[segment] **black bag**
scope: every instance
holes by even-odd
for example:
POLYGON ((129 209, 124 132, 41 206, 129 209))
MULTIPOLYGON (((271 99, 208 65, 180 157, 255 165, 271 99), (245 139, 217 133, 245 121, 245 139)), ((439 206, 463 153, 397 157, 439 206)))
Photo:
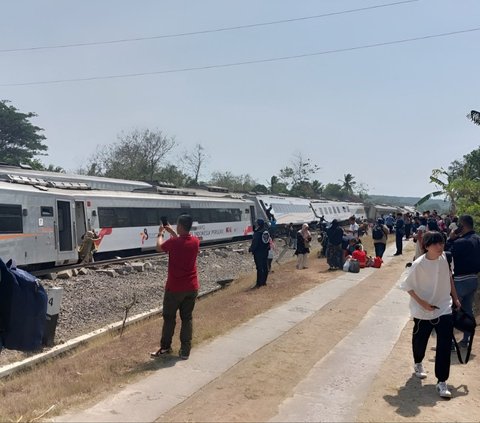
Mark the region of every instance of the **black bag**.
POLYGON ((373 227, 372 234, 372 238, 375 240, 381 240, 384 236, 385 234, 381 226, 380 225, 376 225, 373 227))
POLYGON ((461 331, 470 333, 470 338, 467 350, 467 354, 464 362, 461 356, 459 345, 453 336, 453 339, 458 359, 461 364, 465 364, 468 363, 470 356, 473 343, 474 336, 477 323, 474 317, 468 313, 462 308, 458 309, 453 309, 453 320, 454 328, 461 331))
POLYGON ((351 259, 349 265, 348 271, 354 273, 359 273, 360 271, 360 266, 359 261, 355 259, 351 259))
POLYGON ((41 348, 45 326, 48 296, 43 288, 34 276, 20 269, 16 268, 15 263, 11 260, 5 263, 0 258, 0 336, 1 344, 8 349, 23 351, 32 351, 41 348))

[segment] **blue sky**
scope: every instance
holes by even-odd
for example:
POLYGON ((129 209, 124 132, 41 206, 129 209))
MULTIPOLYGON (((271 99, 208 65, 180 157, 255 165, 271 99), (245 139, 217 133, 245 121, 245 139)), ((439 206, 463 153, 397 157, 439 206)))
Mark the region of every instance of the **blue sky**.
MULTIPOLYGON (((73 170, 81 166, 98 146, 116 142, 118 134, 137 128, 158 128, 181 144, 168 161, 181 165, 181 152, 201 142, 210 156, 204 178, 213 170, 247 173, 263 184, 299 152, 322 168, 315 177, 324 183, 336 182, 350 172, 374 194, 421 196, 435 189, 428 181, 432 168, 443 167, 480 146, 480 129, 464 117, 472 109, 480 110, 479 56, 480 31, 414 42, 276 62, 197 71, 81 82, 18 86, 8 84, 168 70, 320 52, 480 27, 480 2, 475 0, 420 0, 411 3, 353 13, 275 25, 184 37, 73 48, 0 53, 0 99, 8 99, 20 110, 38 113, 34 123, 44 128, 49 150, 43 161, 73 170)), ((54 1, 18 0, 1 5, 0 50, 162 35, 302 17, 390 3, 395 0, 241 1, 128 1, 114 0, 54 1)))

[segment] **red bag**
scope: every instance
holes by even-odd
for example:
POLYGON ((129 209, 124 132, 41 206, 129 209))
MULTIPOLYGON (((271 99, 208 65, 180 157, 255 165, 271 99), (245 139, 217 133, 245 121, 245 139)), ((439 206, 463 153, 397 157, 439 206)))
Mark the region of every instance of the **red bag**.
POLYGON ((378 256, 373 259, 373 263, 372 267, 376 268, 380 268, 383 262, 382 258, 378 256))

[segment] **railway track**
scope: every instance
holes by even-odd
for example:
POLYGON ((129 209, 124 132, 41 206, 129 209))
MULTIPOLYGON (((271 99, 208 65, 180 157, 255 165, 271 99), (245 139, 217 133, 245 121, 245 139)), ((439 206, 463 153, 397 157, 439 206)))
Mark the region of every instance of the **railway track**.
MULTIPOLYGON (((164 252, 159 253, 155 252, 156 253, 151 253, 121 257, 113 259, 103 260, 87 263, 82 263, 67 265, 57 266, 50 268, 32 271, 30 273, 37 277, 69 270, 84 268, 88 268, 93 269, 116 264, 122 263, 166 256, 164 252)), ((227 242, 222 242, 200 246, 200 251, 203 251, 240 245, 251 240, 249 239, 239 240, 241 241, 227 242)))

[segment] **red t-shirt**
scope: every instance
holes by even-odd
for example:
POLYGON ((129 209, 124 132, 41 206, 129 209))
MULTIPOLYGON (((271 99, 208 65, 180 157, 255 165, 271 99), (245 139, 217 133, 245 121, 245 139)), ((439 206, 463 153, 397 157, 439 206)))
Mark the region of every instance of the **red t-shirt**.
POLYGON ((362 268, 366 267, 366 262, 367 256, 365 251, 359 250, 355 250, 352 254, 352 258, 358 260, 360 267, 362 268))
POLYGON ((196 261, 199 250, 200 240, 189 234, 176 237, 176 238, 171 237, 161 245, 161 249, 169 254, 168 271, 168 275, 165 290, 172 292, 182 292, 195 291, 199 289, 196 261))

